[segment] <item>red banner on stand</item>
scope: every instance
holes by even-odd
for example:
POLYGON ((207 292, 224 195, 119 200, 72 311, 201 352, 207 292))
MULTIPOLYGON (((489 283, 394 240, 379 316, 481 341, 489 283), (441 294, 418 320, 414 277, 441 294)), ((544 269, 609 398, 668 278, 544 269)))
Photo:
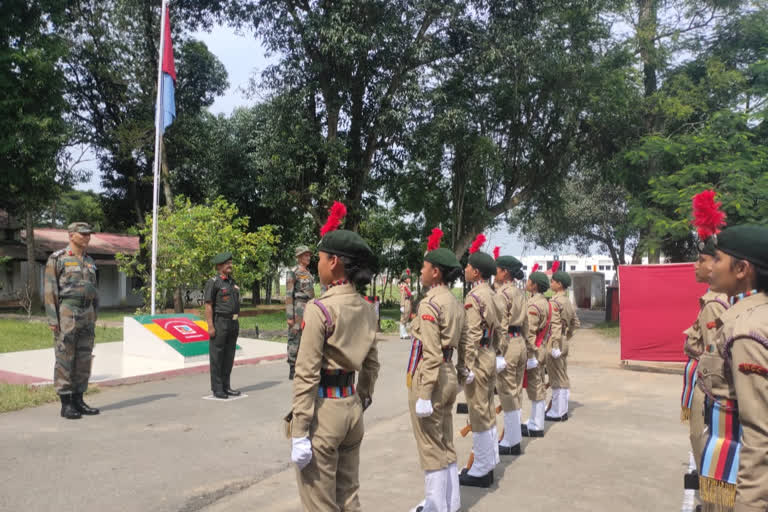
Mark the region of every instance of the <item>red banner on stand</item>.
POLYGON ((685 336, 682 332, 690 327, 697 317, 699 309, 698 299, 707 291, 707 285, 695 281, 693 263, 652 265, 628 265, 619 267, 620 305, 621 360, 665 362, 685 362, 687 358, 683 351, 685 336))

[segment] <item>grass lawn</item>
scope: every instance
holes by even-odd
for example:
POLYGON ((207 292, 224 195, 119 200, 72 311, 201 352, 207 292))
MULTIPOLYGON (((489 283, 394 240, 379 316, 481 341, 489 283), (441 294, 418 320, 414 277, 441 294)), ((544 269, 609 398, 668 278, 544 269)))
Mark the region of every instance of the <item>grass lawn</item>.
POLYGON ((607 337, 616 338, 620 338, 620 328, 618 322, 605 322, 598 324, 594 327, 598 332, 607 337))
MULTIPOLYGON (((0 383, 0 413, 7 412, 40 405, 47 403, 58 401, 59 399, 53 386, 49 385, 45 386, 31 386, 0 383)), ((86 395, 89 395, 100 392, 98 387, 92 387, 87 391, 86 395)))
MULTIPOLYGON (((53 339, 52 334, 47 324, 38 322, 28 322, 23 320, 7 319, 0 319, 0 353, 49 348, 53 348, 53 339)), ((122 328, 106 328, 97 326, 95 332, 95 342, 99 343, 117 341, 121 341, 123 337, 122 328)))

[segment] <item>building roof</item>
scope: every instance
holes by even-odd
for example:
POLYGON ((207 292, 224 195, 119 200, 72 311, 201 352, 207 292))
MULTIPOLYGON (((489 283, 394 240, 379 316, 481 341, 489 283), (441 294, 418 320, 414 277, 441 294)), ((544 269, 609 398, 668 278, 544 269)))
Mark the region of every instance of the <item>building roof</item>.
MULTIPOLYGON (((110 233, 93 233, 87 251, 92 256, 96 255, 113 256, 118 253, 135 254, 139 249, 139 236, 110 233)), ((50 253, 65 248, 70 241, 67 229, 35 228, 34 233, 35 238, 36 256, 39 260, 42 252, 45 260, 50 253)), ((26 232, 22 230, 21 235, 22 241, 26 241, 26 232)))

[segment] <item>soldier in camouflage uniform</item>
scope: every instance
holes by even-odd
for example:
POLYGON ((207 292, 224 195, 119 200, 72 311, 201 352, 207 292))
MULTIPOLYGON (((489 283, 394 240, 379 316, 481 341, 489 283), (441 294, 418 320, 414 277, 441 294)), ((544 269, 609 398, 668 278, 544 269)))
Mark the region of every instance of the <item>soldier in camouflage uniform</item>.
POLYGON ((314 298, 314 279, 308 269, 312 254, 307 246, 298 246, 295 251, 297 266, 287 272, 286 281, 286 300, 285 298, 287 321, 289 333, 287 345, 287 361, 290 367, 289 374, 289 379, 293 379, 295 372, 295 367, 303 326, 303 317, 307 303, 314 298))
POLYGON ((93 230, 86 222, 76 222, 68 226, 70 244, 66 248, 55 252, 48 259, 45 271, 45 307, 50 327, 54 335, 55 351, 54 385, 62 403, 61 416, 68 419, 79 419, 83 415, 96 415, 100 410, 88 406, 83 400, 90 375, 95 333, 94 328, 98 310, 98 294, 95 262, 85 253, 93 230))

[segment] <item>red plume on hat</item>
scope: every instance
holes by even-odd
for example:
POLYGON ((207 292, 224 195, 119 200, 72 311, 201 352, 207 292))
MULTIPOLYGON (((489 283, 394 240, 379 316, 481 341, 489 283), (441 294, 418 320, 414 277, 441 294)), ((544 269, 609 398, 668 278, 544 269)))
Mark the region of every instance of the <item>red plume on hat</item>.
POLYGON ((539 264, 537 263, 535 263, 531 271, 531 273, 537 272, 539 268, 539 264))
POLYGON ((406 268, 405 273, 406 271, 406 275, 410 277, 411 276, 411 272, 410 269, 406 268))
POLYGON ((335 200, 330 209, 328 218, 324 226, 321 228, 320 233, 321 237, 330 232, 338 229, 341 223, 342 219, 346 216, 347 212, 345 205, 335 200))
POLYGON ((486 241, 485 235, 481 233, 477 235, 477 236, 471 245, 469 249, 469 254, 473 254, 479 251, 482 246, 486 241))
POLYGON ((499 246, 495 246, 493 250, 493 256, 495 260, 499 258, 500 254, 500 248, 499 246))
POLYGON ((557 272, 559 269, 560 265, 560 261, 555 261, 552 266, 551 270, 553 274, 557 272))
POLYGON ((693 197, 692 202, 694 219, 693 224, 697 229, 699 238, 704 241, 720 232, 725 223, 726 214, 720 208, 723 202, 715 202, 715 190, 706 190, 693 197))
POLYGON ((441 240, 444 234, 442 230, 436 227, 432 229, 431 235, 428 238, 427 247, 427 251, 431 251, 439 248, 440 246, 441 240))

